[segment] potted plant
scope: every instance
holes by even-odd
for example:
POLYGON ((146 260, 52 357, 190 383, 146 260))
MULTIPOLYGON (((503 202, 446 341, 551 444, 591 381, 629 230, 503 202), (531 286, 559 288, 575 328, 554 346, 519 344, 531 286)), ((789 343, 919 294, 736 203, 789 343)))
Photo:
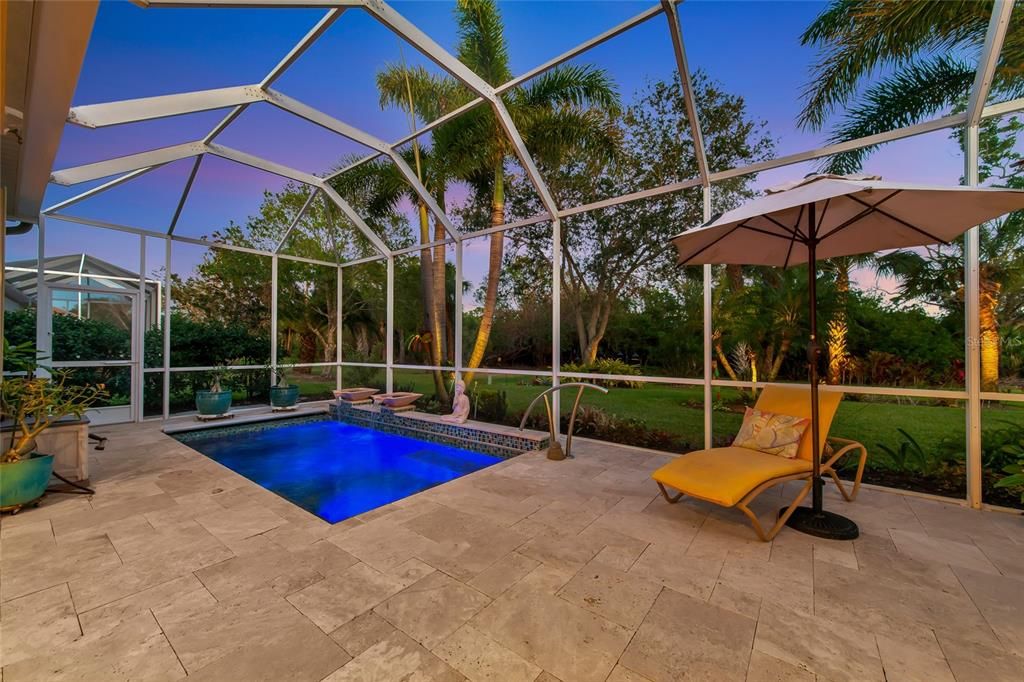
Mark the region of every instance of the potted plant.
POLYGON ((270 390, 270 402, 272 407, 277 410, 291 409, 297 404, 299 396, 299 385, 289 383, 285 368, 274 369, 275 383, 270 390))
POLYGON ((222 370, 217 369, 214 373, 210 388, 205 390, 197 390, 195 397, 196 407, 200 416, 221 416, 226 414, 230 411, 232 400, 232 391, 228 389, 223 389, 221 385, 222 370))
POLYGON ((81 418, 85 412, 99 400, 108 395, 103 385, 70 385, 68 372, 54 371, 50 378, 35 376, 38 366, 38 353, 32 344, 9 345, 5 339, 4 344, 6 367, 23 374, 6 378, 0 386, 0 408, 5 419, 11 422, 10 438, 0 457, 0 511, 16 511, 25 505, 36 501, 43 495, 53 470, 53 455, 36 452, 36 438, 55 422, 69 415, 81 418))

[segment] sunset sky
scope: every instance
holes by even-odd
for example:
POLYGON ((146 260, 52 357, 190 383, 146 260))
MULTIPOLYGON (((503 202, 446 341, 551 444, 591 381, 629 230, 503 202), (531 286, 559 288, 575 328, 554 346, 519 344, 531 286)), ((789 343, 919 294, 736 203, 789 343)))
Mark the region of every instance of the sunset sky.
MULTIPOLYGON (((321 9, 144 9, 122 0, 102 1, 73 104, 85 104, 258 82, 323 14, 321 9)), ((822 145, 827 133, 800 131, 795 123, 815 51, 799 46, 799 35, 825 5, 817 2, 722 2, 689 0, 679 7, 691 69, 704 71, 730 92, 744 96, 751 116, 764 121, 778 141, 778 156, 822 145)), ((390 142, 409 133, 408 120, 398 111, 380 109, 373 77, 383 65, 403 60, 440 74, 438 68, 361 10, 350 10, 273 87, 390 142)), ((648 8, 653 2, 531 1, 501 3, 514 73, 521 73, 648 8)), ((313 173, 324 173, 348 157, 364 153, 364 148, 266 105, 250 107, 217 142, 313 173)), ((176 232, 188 236, 207 235, 232 221, 243 223, 254 212, 265 189, 278 190, 284 183, 279 178, 220 159, 207 158, 203 164, 176 232)), ((67 126, 55 165, 56 169, 202 138, 226 112, 218 111, 97 130, 67 126)), ((165 231, 192 162, 184 159, 68 209, 74 215, 165 231)), ((670 78, 675 67, 665 17, 656 17, 575 60, 604 67, 614 77, 627 104, 646 81, 670 78)), ((865 170, 892 180, 942 184, 958 184, 963 164, 957 145, 942 131, 885 146, 871 157, 865 170)), ((138 239, 124 234, 99 232, 50 220, 48 255, 85 251, 132 269, 138 268, 138 239)), ((454 53, 456 37, 451 1, 393 2, 393 7, 454 53)), ((770 186, 810 172, 811 163, 762 173, 757 186, 770 186)), ((473 244, 466 252, 467 275, 477 281, 486 257, 483 244, 473 244)), ((203 251, 175 246, 175 270, 188 271, 203 251)), ((46 206, 94 186, 99 181, 68 188, 51 185, 46 206)), ((10 259, 34 257, 28 241, 10 244, 10 259)), ((146 270, 161 252, 154 243, 146 270)))

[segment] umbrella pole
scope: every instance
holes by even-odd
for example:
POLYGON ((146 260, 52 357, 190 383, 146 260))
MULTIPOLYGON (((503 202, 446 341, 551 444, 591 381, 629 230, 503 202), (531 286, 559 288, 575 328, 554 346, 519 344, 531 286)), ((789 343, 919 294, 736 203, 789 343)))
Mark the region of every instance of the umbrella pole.
MULTIPOLYGON (((823 512, 823 483, 820 472, 820 421, 819 408, 818 365, 820 353, 820 347, 817 340, 816 241, 813 236, 807 245, 808 253, 809 328, 810 338, 807 351, 809 365, 810 397, 811 402, 812 460, 813 483, 812 492, 812 508, 817 513, 823 512)), ((812 203, 808 214, 810 222, 814 223, 814 206, 812 203)))
MULTIPOLYGON (((812 508, 800 507, 786 520, 786 525, 806 534, 827 539, 844 540, 856 539, 859 535, 858 527, 853 521, 845 517, 823 509, 823 482, 820 469, 821 458, 818 366, 821 349, 817 339, 817 279, 816 264, 817 226, 815 204, 810 203, 806 212, 808 217, 806 247, 808 251, 808 263, 809 327, 810 337, 808 348, 811 413, 812 463, 812 508)), ((784 508, 779 511, 780 517, 789 508, 784 508)))

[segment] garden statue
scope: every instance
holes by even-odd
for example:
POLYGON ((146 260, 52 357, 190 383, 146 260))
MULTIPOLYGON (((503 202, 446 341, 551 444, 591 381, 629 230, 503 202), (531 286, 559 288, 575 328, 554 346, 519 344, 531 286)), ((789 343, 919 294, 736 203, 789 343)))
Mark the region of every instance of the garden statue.
POLYGON ((462 424, 466 422, 468 418, 470 409, 470 403, 469 399, 465 394, 465 384, 462 380, 455 382, 453 401, 453 409, 452 413, 441 417, 442 421, 457 424, 462 424))

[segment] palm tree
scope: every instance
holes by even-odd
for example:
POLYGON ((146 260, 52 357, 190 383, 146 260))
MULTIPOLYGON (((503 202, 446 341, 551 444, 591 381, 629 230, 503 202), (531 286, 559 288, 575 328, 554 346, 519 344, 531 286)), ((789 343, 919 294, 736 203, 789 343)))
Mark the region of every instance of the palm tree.
MULTIPOLYGON (((618 92, 605 71, 587 65, 558 67, 503 95, 504 103, 530 151, 541 165, 554 168, 570 153, 607 158, 614 156, 618 137, 609 115, 619 108, 618 92)), ((492 108, 478 107, 433 131, 433 150, 452 177, 466 180, 480 196, 489 196, 491 227, 505 223, 505 199, 506 165, 515 153, 492 108)), ((512 78, 502 19, 494 0, 459 0, 455 12, 459 38, 457 57, 489 84, 496 86, 512 78)), ((464 87, 447 78, 436 78, 419 69, 391 65, 378 78, 383 103, 414 109, 419 117, 427 121, 470 100, 471 95, 464 87), (404 86, 406 91, 403 102, 400 92, 404 86)), ((476 340, 465 366, 479 368, 487 348, 497 304, 499 279, 502 264, 504 233, 496 232, 490 235, 487 285, 476 340)))
MULTIPOLYGON (((918 123, 943 112, 963 108, 975 78, 977 55, 982 49, 992 10, 992 1, 878 2, 874 0, 834 0, 804 32, 801 43, 819 48, 820 55, 805 93, 805 105, 798 122, 805 128, 820 130, 834 110, 846 106, 846 112, 830 133, 829 142, 842 142, 918 123), (883 67, 894 72, 864 89, 863 82, 883 67)), ((991 225, 985 229, 980 284, 982 390, 997 390, 999 366, 999 321, 1002 292, 1001 279, 1006 277, 1009 253, 1020 257, 1020 219, 1012 215, 997 229, 991 225)), ((951 295, 962 301, 963 254, 959 242, 950 248, 930 250, 931 262, 916 253, 893 253, 881 262, 882 269, 901 278, 901 295, 908 299, 915 293, 925 300, 947 304, 951 295), (933 288, 943 284, 953 287, 940 292, 933 288)), ((1024 60, 1024 13, 1013 11, 990 90, 999 101, 1024 96, 1024 80, 1019 73, 1024 60)), ((983 123, 980 146, 983 166, 987 155, 989 171, 982 170, 981 177, 998 176, 995 166, 1009 167, 1007 136, 999 137, 997 121, 983 123)), ((822 171, 848 174, 859 170, 875 145, 831 156, 822 162, 822 171)), ((1020 166, 996 181, 1011 187, 1020 166)))
MULTIPOLYGON (((821 130, 831 114, 844 107, 846 111, 830 133, 829 142, 842 142, 911 125, 948 110, 967 100, 992 10, 992 0, 931 0, 908 2, 880 2, 876 0, 834 0, 801 35, 801 44, 819 49, 819 55, 804 94, 805 104, 798 121, 803 128, 821 130), (863 90, 864 82, 880 69, 892 69, 892 73, 863 90)), ((1024 79, 1020 79, 1020 68, 1024 61, 1024 13, 1014 11, 990 90, 1000 99, 1010 99, 1024 95, 1024 79)), ((846 173, 857 172, 874 147, 867 147, 833 156, 823 161, 823 168, 829 172, 846 173)))
POLYGON ((742 284, 737 288, 730 282, 736 275, 724 268, 718 270, 718 281, 713 289, 714 311, 713 349, 722 368, 732 380, 742 380, 723 344, 728 340, 734 347, 742 343, 746 346, 752 367, 763 381, 775 381, 790 350, 807 324, 802 312, 806 309, 806 273, 802 274, 803 265, 781 271, 772 268, 756 267, 743 268, 741 274, 742 284))
MULTIPOLYGON (((405 111, 409 117, 410 133, 417 128, 417 122, 428 123, 438 118, 448 111, 469 101, 470 94, 453 79, 434 76, 421 67, 407 67, 403 57, 401 63, 387 65, 376 75, 381 107, 395 106, 405 111)), ((448 316, 447 312, 445 248, 444 244, 420 251, 421 269, 421 285, 427 329, 430 333, 430 353, 434 364, 439 365, 450 359, 451 349, 446 348, 448 316)), ((448 184, 453 178, 443 156, 424 148, 417 138, 410 143, 413 166, 418 178, 431 194, 440 207, 444 208, 448 184)), ((443 240, 446 236, 444 225, 435 218, 433 240, 430 234, 430 218, 426 204, 420 197, 413 194, 411 198, 417 206, 420 244, 443 240)), ((445 403, 449 399, 444 384, 435 377, 439 396, 445 403)))
MULTIPOLYGON (((364 204, 365 215, 373 222, 397 218, 401 201, 406 200, 418 206, 419 236, 421 245, 430 242, 430 220, 426 205, 405 179, 394 164, 385 160, 365 163, 339 176, 334 182, 335 188, 344 195, 349 195, 358 187, 370 198, 364 204)), ((422 299, 423 319, 416 323, 427 332, 415 335, 416 345, 422 345, 429 355, 432 366, 442 366, 446 359, 443 343, 446 336, 445 256, 443 244, 439 253, 424 249, 420 250, 420 292, 422 299)), ((408 154, 422 183, 429 188, 436 186, 435 174, 428 170, 440 165, 429 149, 421 149, 418 145, 408 154)), ((449 399, 446 381, 440 369, 433 371, 436 394, 441 403, 447 403, 449 399)), ((443 223, 437 222, 435 239, 444 239, 445 233, 443 223)), ((443 206, 443 193, 434 192, 440 195, 439 204, 443 206)))
POLYGON ((835 277, 836 301, 835 312, 826 327, 826 347, 828 364, 826 379, 829 384, 840 384, 849 367, 851 360, 848 351, 848 338, 849 328, 847 315, 850 284, 850 276, 853 270, 871 265, 875 260, 872 254, 859 255, 833 258, 823 262, 824 269, 833 273, 835 277))
MULTIPOLYGON (((978 340, 981 357, 981 383, 983 391, 998 391, 1000 360, 1000 330, 1003 325, 1013 328, 1024 320, 1024 213, 1016 212, 981 226, 979 262, 979 308, 980 326, 978 340)), ((948 312, 959 313, 963 308, 964 241, 958 240, 947 246, 932 247, 925 255, 911 251, 899 251, 878 259, 879 271, 900 279, 900 297, 907 300, 924 300, 948 312)), ((1016 116, 1004 121, 989 119, 982 122, 979 132, 979 178, 981 182, 1018 189, 1024 188, 1024 155, 1018 149, 1018 137, 1024 129, 1024 123, 1016 116)))

